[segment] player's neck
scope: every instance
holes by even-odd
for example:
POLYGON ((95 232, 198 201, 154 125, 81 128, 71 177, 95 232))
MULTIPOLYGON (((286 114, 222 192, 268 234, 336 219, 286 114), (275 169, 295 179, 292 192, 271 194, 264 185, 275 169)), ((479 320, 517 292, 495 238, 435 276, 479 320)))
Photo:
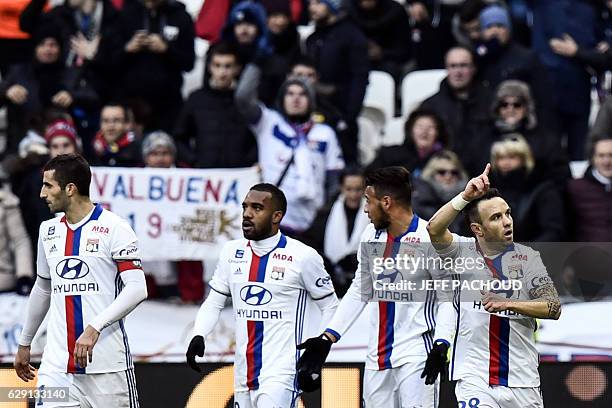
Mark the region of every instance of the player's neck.
POLYGON ((88 197, 79 197, 71 200, 69 205, 65 212, 66 217, 66 221, 70 224, 77 224, 87 216, 93 209, 94 205, 88 197))
POLYGON ((394 237, 402 236, 408 229, 412 221, 414 215, 412 209, 406 210, 402 210, 390 215, 390 223, 386 231, 394 237))
POLYGON ((478 243, 484 255, 489 258, 494 257, 502 253, 506 248, 505 244, 498 242, 488 242, 484 240, 478 239, 478 243))

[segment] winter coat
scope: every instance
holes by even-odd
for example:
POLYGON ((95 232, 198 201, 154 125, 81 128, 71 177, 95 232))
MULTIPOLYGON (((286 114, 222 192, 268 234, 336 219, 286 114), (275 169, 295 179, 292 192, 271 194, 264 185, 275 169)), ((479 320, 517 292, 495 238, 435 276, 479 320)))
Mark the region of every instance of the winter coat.
POLYGON ((351 22, 345 18, 341 19, 330 25, 316 28, 315 32, 309 36, 306 42, 307 54, 315 61, 321 84, 330 84, 336 87, 330 99, 333 104, 339 108, 348 120, 355 120, 361 111, 369 76, 367 45, 367 40, 361 31, 351 22))
POLYGON ((495 171, 491 173, 491 185, 499 189, 502 196, 511 208, 514 228, 514 242, 558 242, 563 239, 566 231, 565 224, 564 207, 561 195, 558 190, 552 182, 539 182, 530 175, 522 168, 503 175, 495 171))
POLYGON ((584 177, 579 179, 571 179, 568 184, 568 200, 570 209, 571 231, 572 232, 571 239, 577 242, 612 242, 612 186, 606 186, 596 180, 592 173, 592 166, 586 170, 584 177))
POLYGON ((382 0, 378 1, 376 8, 370 11, 364 11, 357 6, 359 0, 354 0, 350 2, 349 11, 349 17, 364 33, 367 39, 375 43, 382 48, 382 61, 392 61, 400 63, 406 62, 410 57, 410 44, 408 40, 410 37, 410 22, 405 9, 397 2, 393 0, 382 0))
POLYGON ((187 100, 177 121, 174 136, 178 143, 179 157, 183 160, 198 168, 222 168, 245 167, 252 165, 257 159, 257 148, 255 138, 250 131, 238 111, 234 103, 234 90, 212 90, 208 84, 202 88, 192 93, 187 100))

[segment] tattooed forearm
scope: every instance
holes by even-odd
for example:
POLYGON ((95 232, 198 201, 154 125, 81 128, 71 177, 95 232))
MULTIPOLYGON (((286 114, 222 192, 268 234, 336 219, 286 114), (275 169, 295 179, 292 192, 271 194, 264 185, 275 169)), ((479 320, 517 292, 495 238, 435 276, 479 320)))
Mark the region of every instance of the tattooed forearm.
POLYGON ((561 311, 561 306, 558 294, 555 287, 549 277, 544 284, 533 288, 529 292, 532 299, 539 299, 547 301, 548 311, 548 318, 554 319, 558 319, 560 315, 561 311))
POLYGON ((560 308, 561 306, 559 301, 554 301, 550 300, 547 302, 548 308, 548 317, 553 319, 557 319, 560 315, 560 308))

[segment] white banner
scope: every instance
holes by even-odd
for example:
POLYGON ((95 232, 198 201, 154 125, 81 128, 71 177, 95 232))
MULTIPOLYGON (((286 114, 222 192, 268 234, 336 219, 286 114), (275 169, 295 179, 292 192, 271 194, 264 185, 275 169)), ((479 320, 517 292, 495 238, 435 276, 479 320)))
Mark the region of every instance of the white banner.
POLYGON ((179 169, 94 167, 90 194, 93 201, 99 203, 130 222, 138 237, 143 260, 191 260, 216 259, 221 246, 225 241, 241 237, 241 203, 251 186, 261 181, 256 168, 238 169, 179 169))

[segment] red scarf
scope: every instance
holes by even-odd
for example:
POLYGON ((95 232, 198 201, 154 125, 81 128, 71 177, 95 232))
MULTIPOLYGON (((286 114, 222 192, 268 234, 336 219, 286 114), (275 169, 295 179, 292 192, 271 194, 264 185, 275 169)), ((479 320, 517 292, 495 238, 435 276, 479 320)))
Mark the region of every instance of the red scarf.
POLYGON ((130 131, 127 132, 123 135, 116 141, 109 144, 104 137, 101 131, 96 133, 93 144, 93 147, 97 155, 101 156, 108 153, 115 154, 119 152, 123 148, 129 145, 134 142, 136 137, 134 133, 130 131))

